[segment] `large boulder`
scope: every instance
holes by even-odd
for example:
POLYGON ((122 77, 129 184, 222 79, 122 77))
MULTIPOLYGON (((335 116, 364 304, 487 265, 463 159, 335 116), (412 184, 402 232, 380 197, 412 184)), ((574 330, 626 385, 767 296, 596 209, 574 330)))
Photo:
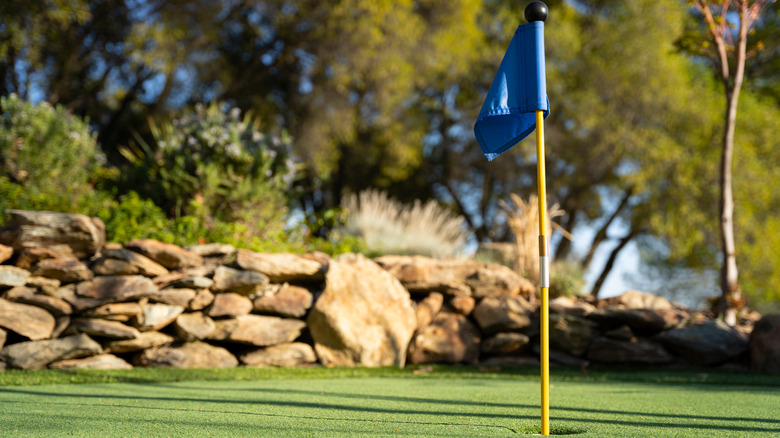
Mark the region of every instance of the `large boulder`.
POLYGON ((55 318, 48 312, 40 307, 12 302, 0 297, 0 327, 13 331, 33 341, 46 339, 50 338, 55 326, 55 318))
POLYGON ((534 310, 533 306, 526 300, 518 295, 513 297, 490 297, 482 299, 473 312, 473 316, 484 333, 491 333, 517 331, 521 330, 527 327, 531 324, 531 316, 534 310))
POLYGON ((0 351, 0 360, 12 368, 31 369, 43 369, 50 363, 62 360, 93 355, 101 353, 103 348, 86 334, 78 334, 58 339, 22 342, 7 346, 0 351))
POLYGON ((201 256, 195 253, 172 244, 166 243, 151 239, 142 239, 129 242, 125 245, 125 248, 139 253, 153 260, 168 269, 176 269, 202 266, 204 262, 201 256))
POLYGON ((235 253, 235 265, 245 270, 255 271, 263 274, 269 278, 271 282, 277 283, 292 282, 302 282, 323 281, 327 266, 310 258, 299 255, 286 253, 259 253, 239 248, 235 253))
POLYGON ((81 259, 89 258, 98 253, 105 243, 105 226, 99 218, 90 218, 83 215, 40 211, 6 210, 6 220, 3 228, 0 232, 0 243, 12 246, 17 251, 27 248, 48 248, 63 256, 71 256, 81 259))
POLYGON ((480 349, 480 333, 477 327, 473 324, 463 315, 446 311, 440 311, 431 324, 421 329, 414 337, 409 347, 408 359, 410 363, 416 364, 429 363, 473 363, 478 360, 480 349))
POLYGON ((750 336, 750 343, 751 365, 753 370, 758 372, 780 374, 780 314, 773 314, 762 317, 755 325, 753 331, 750 336))
POLYGON ((713 320, 690 326, 662 332, 654 338, 690 362, 700 365, 716 365, 740 356, 748 351, 748 341, 743 335, 720 320, 713 320))
POLYGON ((238 366, 238 359, 224 348, 201 342, 187 342, 180 345, 165 346, 147 349, 138 354, 134 358, 134 363, 141 366, 171 368, 228 368, 238 366))
POLYGON ((299 337, 306 324, 302 320, 255 315, 242 315, 233 319, 219 320, 215 321, 215 329, 205 338, 209 340, 232 342, 260 346, 269 346, 291 342, 299 337))
POLYGON ((488 264, 465 260, 442 260, 419 256, 405 256, 387 255, 375 259, 375 262, 392 274, 412 293, 426 294, 432 292, 440 292, 447 295, 464 296, 470 296, 478 299, 491 296, 511 296, 531 294, 535 292, 535 286, 528 280, 520 276, 511 269, 501 265, 493 264, 488 264))
POLYGON ((315 363, 317 359, 314 351, 310 345, 298 342, 282 344, 250 352, 241 356, 240 360, 243 364, 253 367, 267 366, 290 367, 305 365, 315 363))
POLYGON ((617 307, 610 307, 596 310, 589 314, 588 318, 596 323, 604 330, 608 330, 626 325, 636 332, 648 335, 655 334, 663 330, 667 330, 675 327, 685 322, 687 316, 684 312, 674 309, 629 309, 617 307))
POLYGON ((359 254, 343 254, 331 262, 326 278, 326 287, 310 312, 308 319, 308 326, 315 343, 315 350, 321 362, 326 365, 347 366, 357 365, 370 366, 403 366, 406 361, 407 348, 417 323, 415 311, 409 293, 396 278, 372 261, 359 254))

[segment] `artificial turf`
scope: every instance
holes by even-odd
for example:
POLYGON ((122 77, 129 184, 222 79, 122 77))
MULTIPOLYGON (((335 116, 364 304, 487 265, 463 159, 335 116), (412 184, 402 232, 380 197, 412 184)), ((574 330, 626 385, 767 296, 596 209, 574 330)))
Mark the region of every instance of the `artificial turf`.
MULTIPOLYGON (((409 371, 368 371, 349 378, 344 370, 320 370, 308 372, 265 371, 264 377, 254 380, 228 380, 145 381, 128 379, 118 383, 7 385, 0 388, 0 436, 190 437, 211 436, 235 437, 373 436, 498 436, 511 437, 539 433, 539 382, 527 374, 477 373, 444 371, 413 374, 409 371)), ((780 436, 780 388, 769 378, 770 385, 710 383, 678 378, 676 382, 620 379, 567 378, 565 373, 551 385, 551 433, 614 437, 693 437, 714 436, 754 437, 780 436)))

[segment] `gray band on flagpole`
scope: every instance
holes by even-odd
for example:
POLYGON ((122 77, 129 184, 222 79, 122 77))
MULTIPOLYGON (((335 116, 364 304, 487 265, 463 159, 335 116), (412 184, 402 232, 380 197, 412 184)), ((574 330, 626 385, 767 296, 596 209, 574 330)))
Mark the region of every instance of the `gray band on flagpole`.
POLYGON ((549 256, 540 256, 540 287, 549 287, 549 256))

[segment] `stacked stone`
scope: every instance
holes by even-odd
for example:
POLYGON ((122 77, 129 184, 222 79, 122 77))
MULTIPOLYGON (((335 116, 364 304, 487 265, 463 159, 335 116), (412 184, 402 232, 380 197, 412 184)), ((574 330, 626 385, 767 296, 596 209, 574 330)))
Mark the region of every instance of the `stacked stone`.
POLYGON ((103 243, 102 225, 98 220, 76 215, 11 210, 7 212, 6 228, 0 234, 2 241, 0 275, 0 363, 5 367, 28 369, 53 368, 129 368, 135 365, 161 367, 230 367, 242 364, 249 366, 292 366, 317 362, 311 344, 297 342, 307 325, 302 319, 312 305, 315 292, 321 289, 329 257, 321 255, 262 254, 217 244, 196 246, 185 249, 155 240, 134 240, 123 246, 103 243))
MULTIPOLYGON (((418 256, 383 256, 373 260, 351 253, 332 258, 320 253, 299 255, 258 253, 216 243, 185 248, 148 239, 131 241, 124 246, 104 243, 104 226, 99 220, 79 215, 9 210, 0 237, 0 369, 174 367, 299 366, 317 363, 328 366, 397 366, 434 363, 472 363, 514 365, 539 363, 539 308, 533 284, 505 266, 462 260, 439 260, 418 256)), ((632 291, 604 301, 558 297, 550 305, 551 361, 585 367, 588 363, 726 366, 746 368, 750 362, 756 371, 777 372, 779 318, 753 314, 736 329, 653 295, 632 291)))

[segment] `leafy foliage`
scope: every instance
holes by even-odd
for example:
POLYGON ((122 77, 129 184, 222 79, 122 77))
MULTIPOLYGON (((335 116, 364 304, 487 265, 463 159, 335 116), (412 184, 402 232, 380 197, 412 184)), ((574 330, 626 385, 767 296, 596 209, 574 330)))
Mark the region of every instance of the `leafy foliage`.
POLYGON ((61 106, 54 107, 44 102, 34 105, 13 95, 0 99, 0 190, 3 194, 0 198, 0 209, 13 208, 78 212, 95 201, 91 187, 102 174, 100 167, 104 160, 94 137, 89 130, 87 123, 69 113, 61 106))
MULTIPOLYGON (((248 114, 242 118, 239 109, 216 103, 207 106, 200 105, 158 128, 153 122, 154 145, 147 144, 138 136, 139 146, 124 149, 123 153, 135 166, 130 175, 141 195, 153 200, 171 217, 201 217, 205 229, 217 227, 217 223, 236 223, 233 233, 246 239, 271 235, 281 230, 286 210, 288 192, 295 176, 295 167, 289 153, 289 141, 286 137, 260 133, 258 121, 248 114)), ((181 225, 190 232, 195 232, 200 225, 181 225)))

